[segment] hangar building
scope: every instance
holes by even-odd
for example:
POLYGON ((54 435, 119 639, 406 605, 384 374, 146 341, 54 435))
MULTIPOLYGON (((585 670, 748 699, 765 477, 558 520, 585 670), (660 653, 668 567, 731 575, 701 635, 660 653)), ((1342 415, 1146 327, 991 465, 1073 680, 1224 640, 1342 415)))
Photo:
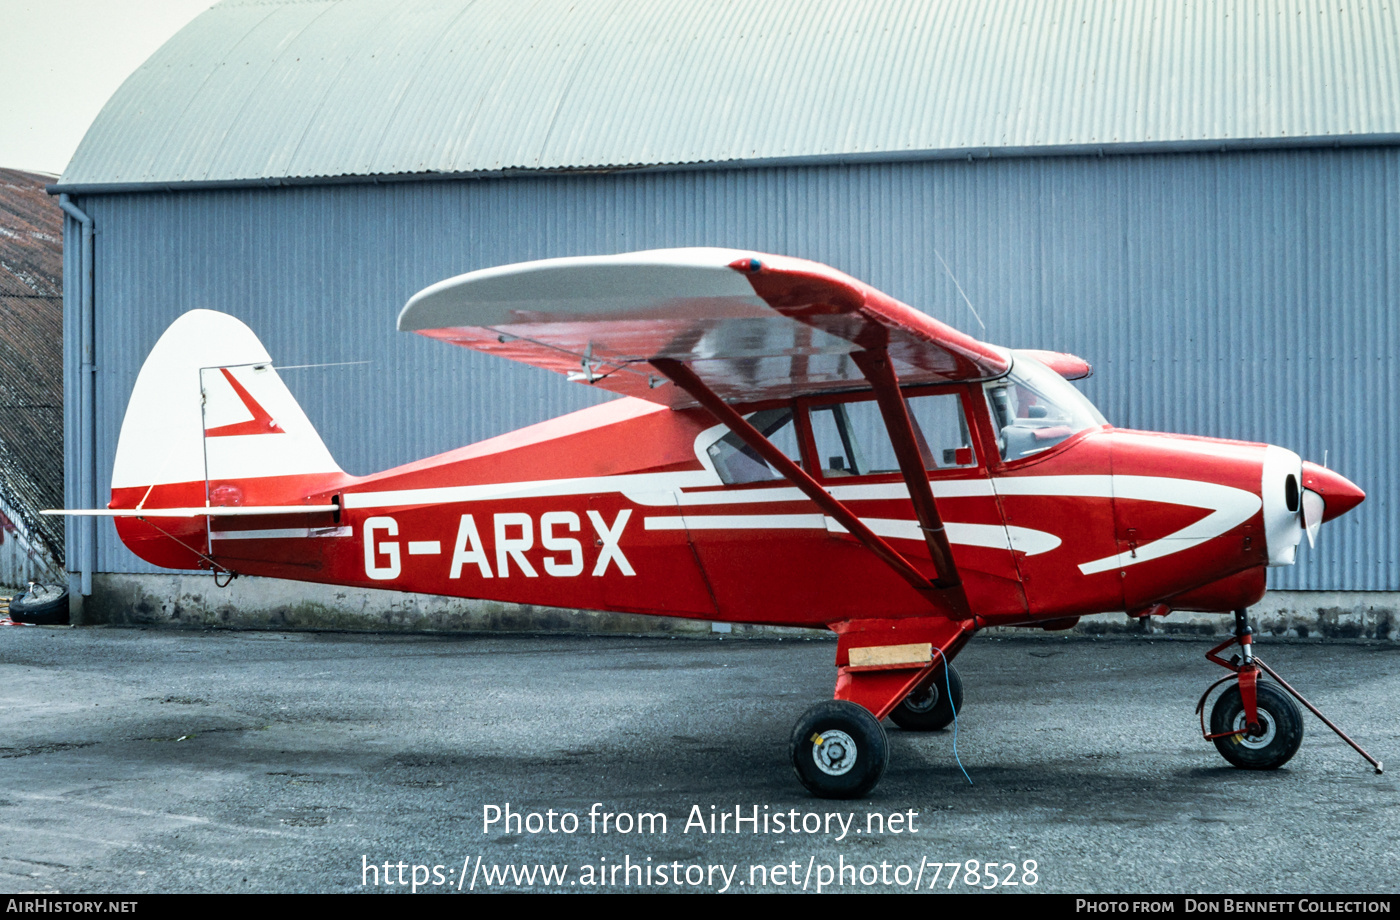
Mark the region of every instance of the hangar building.
MULTIPOLYGON (((398 310, 414 291, 473 268, 529 259, 703 244, 791 254, 830 263, 914 306, 993 343, 1066 350, 1090 359, 1097 371, 1084 388, 1111 421, 1123 426, 1273 442, 1326 461, 1369 492, 1366 504, 1328 528, 1318 549, 1273 572, 1270 587, 1301 592, 1349 592, 1326 597, 1337 609, 1360 611, 1363 632, 1388 631, 1400 586, 1400 10, 1394 4, 1057 0, 224 0, 177 34, 120 87, 51 191, 65 195, 67 499, 71 507, 104 502, 124 406, 145 353, 183 310, 202 306, 234 313, 256 330, 280 365, 368 362, 288 371, 284 374, 347 471, 365 473, 436 453, 591 403, 603 396, 555 376, 393 331, 398 310)), ((267 622, 298 622, 296 610, 335 611, 355 624, 375 604, 316 587, 231 604, 204 590, 208 577, 156 575, 118 542, 109 521, 68 527, 67 559, 75 591, 91 595, 89 619, 158 608, 177 620, 266 610, 267 622)), ((456 607, 383 616, 382 623, 448 624, 456 607)), ((1277 595, 1316 608, 1321 594, 1277 595)))
POLYGON ((0 594, 33 581, 50 583, 62 577, 64 530, 62 518, 40 516, 39 510, 53 507, 63 500, 62 405, 62 214, 43 190, 53 177, 0 167, 0 594))

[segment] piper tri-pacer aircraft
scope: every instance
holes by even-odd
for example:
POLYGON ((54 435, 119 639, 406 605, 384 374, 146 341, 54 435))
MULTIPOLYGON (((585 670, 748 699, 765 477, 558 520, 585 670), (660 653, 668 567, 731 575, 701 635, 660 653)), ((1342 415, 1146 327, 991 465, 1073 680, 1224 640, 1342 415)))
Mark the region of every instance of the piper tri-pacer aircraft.
POLYGON ((819 797, 860 797, 874 789, 888 762, 885 716, 906 730, 937 730, 954 719, 963 688, 951 661, 977 630, 993 625, 1063 630, 1085 614, 1120 610, 1141 618, 1178 610, 1235 613, 1237 635, 1209 655, 1233 672, 1201 730, 1233 765, 1275 769, 1295 754, 1303 734, 1296 692, 1253 655, 1246 610, 1264 595, 1267 567, 1292 564, 1301 538, 1362 502, 1364 493, 1344 477, 1273 445, 1114 429, 1069 382, 1092 373, 1085 360, 1059 352, 1006 350, 972 338, 828 266, 793 258, 722 249, 679 249, 522 263, 473 272, 432 285, 409 300, 397 328, 540 367, 626 397, 366 478, 345 474, 333 460, 252 331, 232 316, 198 309, 179 318, 158 341, 138 377, 120 436, 108 510, 125 544, 159 566, 595 610, 828 629, 837 634, 835 696, 799 718, 789 748, 798 779, 819 797), (1216 654, 1235 643, 1241 652, 1228 662, 1216 654))

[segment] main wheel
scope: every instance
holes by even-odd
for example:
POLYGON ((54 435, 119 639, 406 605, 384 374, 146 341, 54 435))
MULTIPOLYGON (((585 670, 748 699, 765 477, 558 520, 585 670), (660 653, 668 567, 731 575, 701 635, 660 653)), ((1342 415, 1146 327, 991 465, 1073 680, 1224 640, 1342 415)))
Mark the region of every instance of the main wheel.
POLYGON ((876 786, 888 763, 888 746, 884 728, 866 708, 848 701, 833 700, 814 705, 797 721, 790 743, 790 755, 799 781, 814 795, 824 798, 842 799, 863 797, 876 786))
MULTIPOLYGON (((1261 682, 1256 685, 1257 704, 1260 730, 1258 734, 1231 735, 1214 739, 1214 743, 1222 756, 1234 766, 1245 769, 1266 770, 1276 769, 1286 763, 1297 751, 1303 738, 1303 720, 1301 711, 1292 698, 1274 684, 1261 682)), ((1210 723, 1212 734, 1236 731, 1248 727, 1239 685, 1231 685, 1216 701, 1211 710, 1210 723)))
POLYGON ((910 731, 934 731, 944 728, 954 720, 955 714, 962 712, 963 698, 963 684, 955 666, 949 665, 946 670, 942 668, 935 671, 913 689, 909 694, 890 714, 890 719, 901 728, 910 731))
POLYGON ((12 598, 9 607, 9 616, 14 622, 41 625, 65 625, 69 623, 68 592, 66 588, 56 585, 42 585, 36 584, 24 594, 12 598))

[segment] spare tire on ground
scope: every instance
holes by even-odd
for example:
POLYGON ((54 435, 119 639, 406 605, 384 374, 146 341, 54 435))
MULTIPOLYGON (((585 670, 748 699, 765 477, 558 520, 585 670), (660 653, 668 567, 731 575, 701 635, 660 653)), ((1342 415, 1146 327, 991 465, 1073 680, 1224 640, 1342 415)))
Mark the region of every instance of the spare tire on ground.
POLYGON ((40 625, 67 625, 69 621, 69 605, 67 588, 59 585, 47 585, 33 584, 25 594, 14 596, 9 603, 9 616, 13 622, 40 625))

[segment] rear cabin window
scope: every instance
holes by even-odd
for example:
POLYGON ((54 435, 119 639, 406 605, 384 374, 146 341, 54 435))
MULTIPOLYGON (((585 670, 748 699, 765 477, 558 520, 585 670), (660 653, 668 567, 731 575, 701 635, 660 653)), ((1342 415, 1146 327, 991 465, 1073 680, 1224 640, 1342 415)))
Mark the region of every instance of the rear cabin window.
MULTIPOLYGON (((731 485, 778 480, 785 478, 765 461, 735 433, 731 431, 707 448, 708 455, 723 483, 731 485)), ((800 465, 800 451, 791 406, 756 412, 746 416, 747 420, 785 455, 800 465)))

